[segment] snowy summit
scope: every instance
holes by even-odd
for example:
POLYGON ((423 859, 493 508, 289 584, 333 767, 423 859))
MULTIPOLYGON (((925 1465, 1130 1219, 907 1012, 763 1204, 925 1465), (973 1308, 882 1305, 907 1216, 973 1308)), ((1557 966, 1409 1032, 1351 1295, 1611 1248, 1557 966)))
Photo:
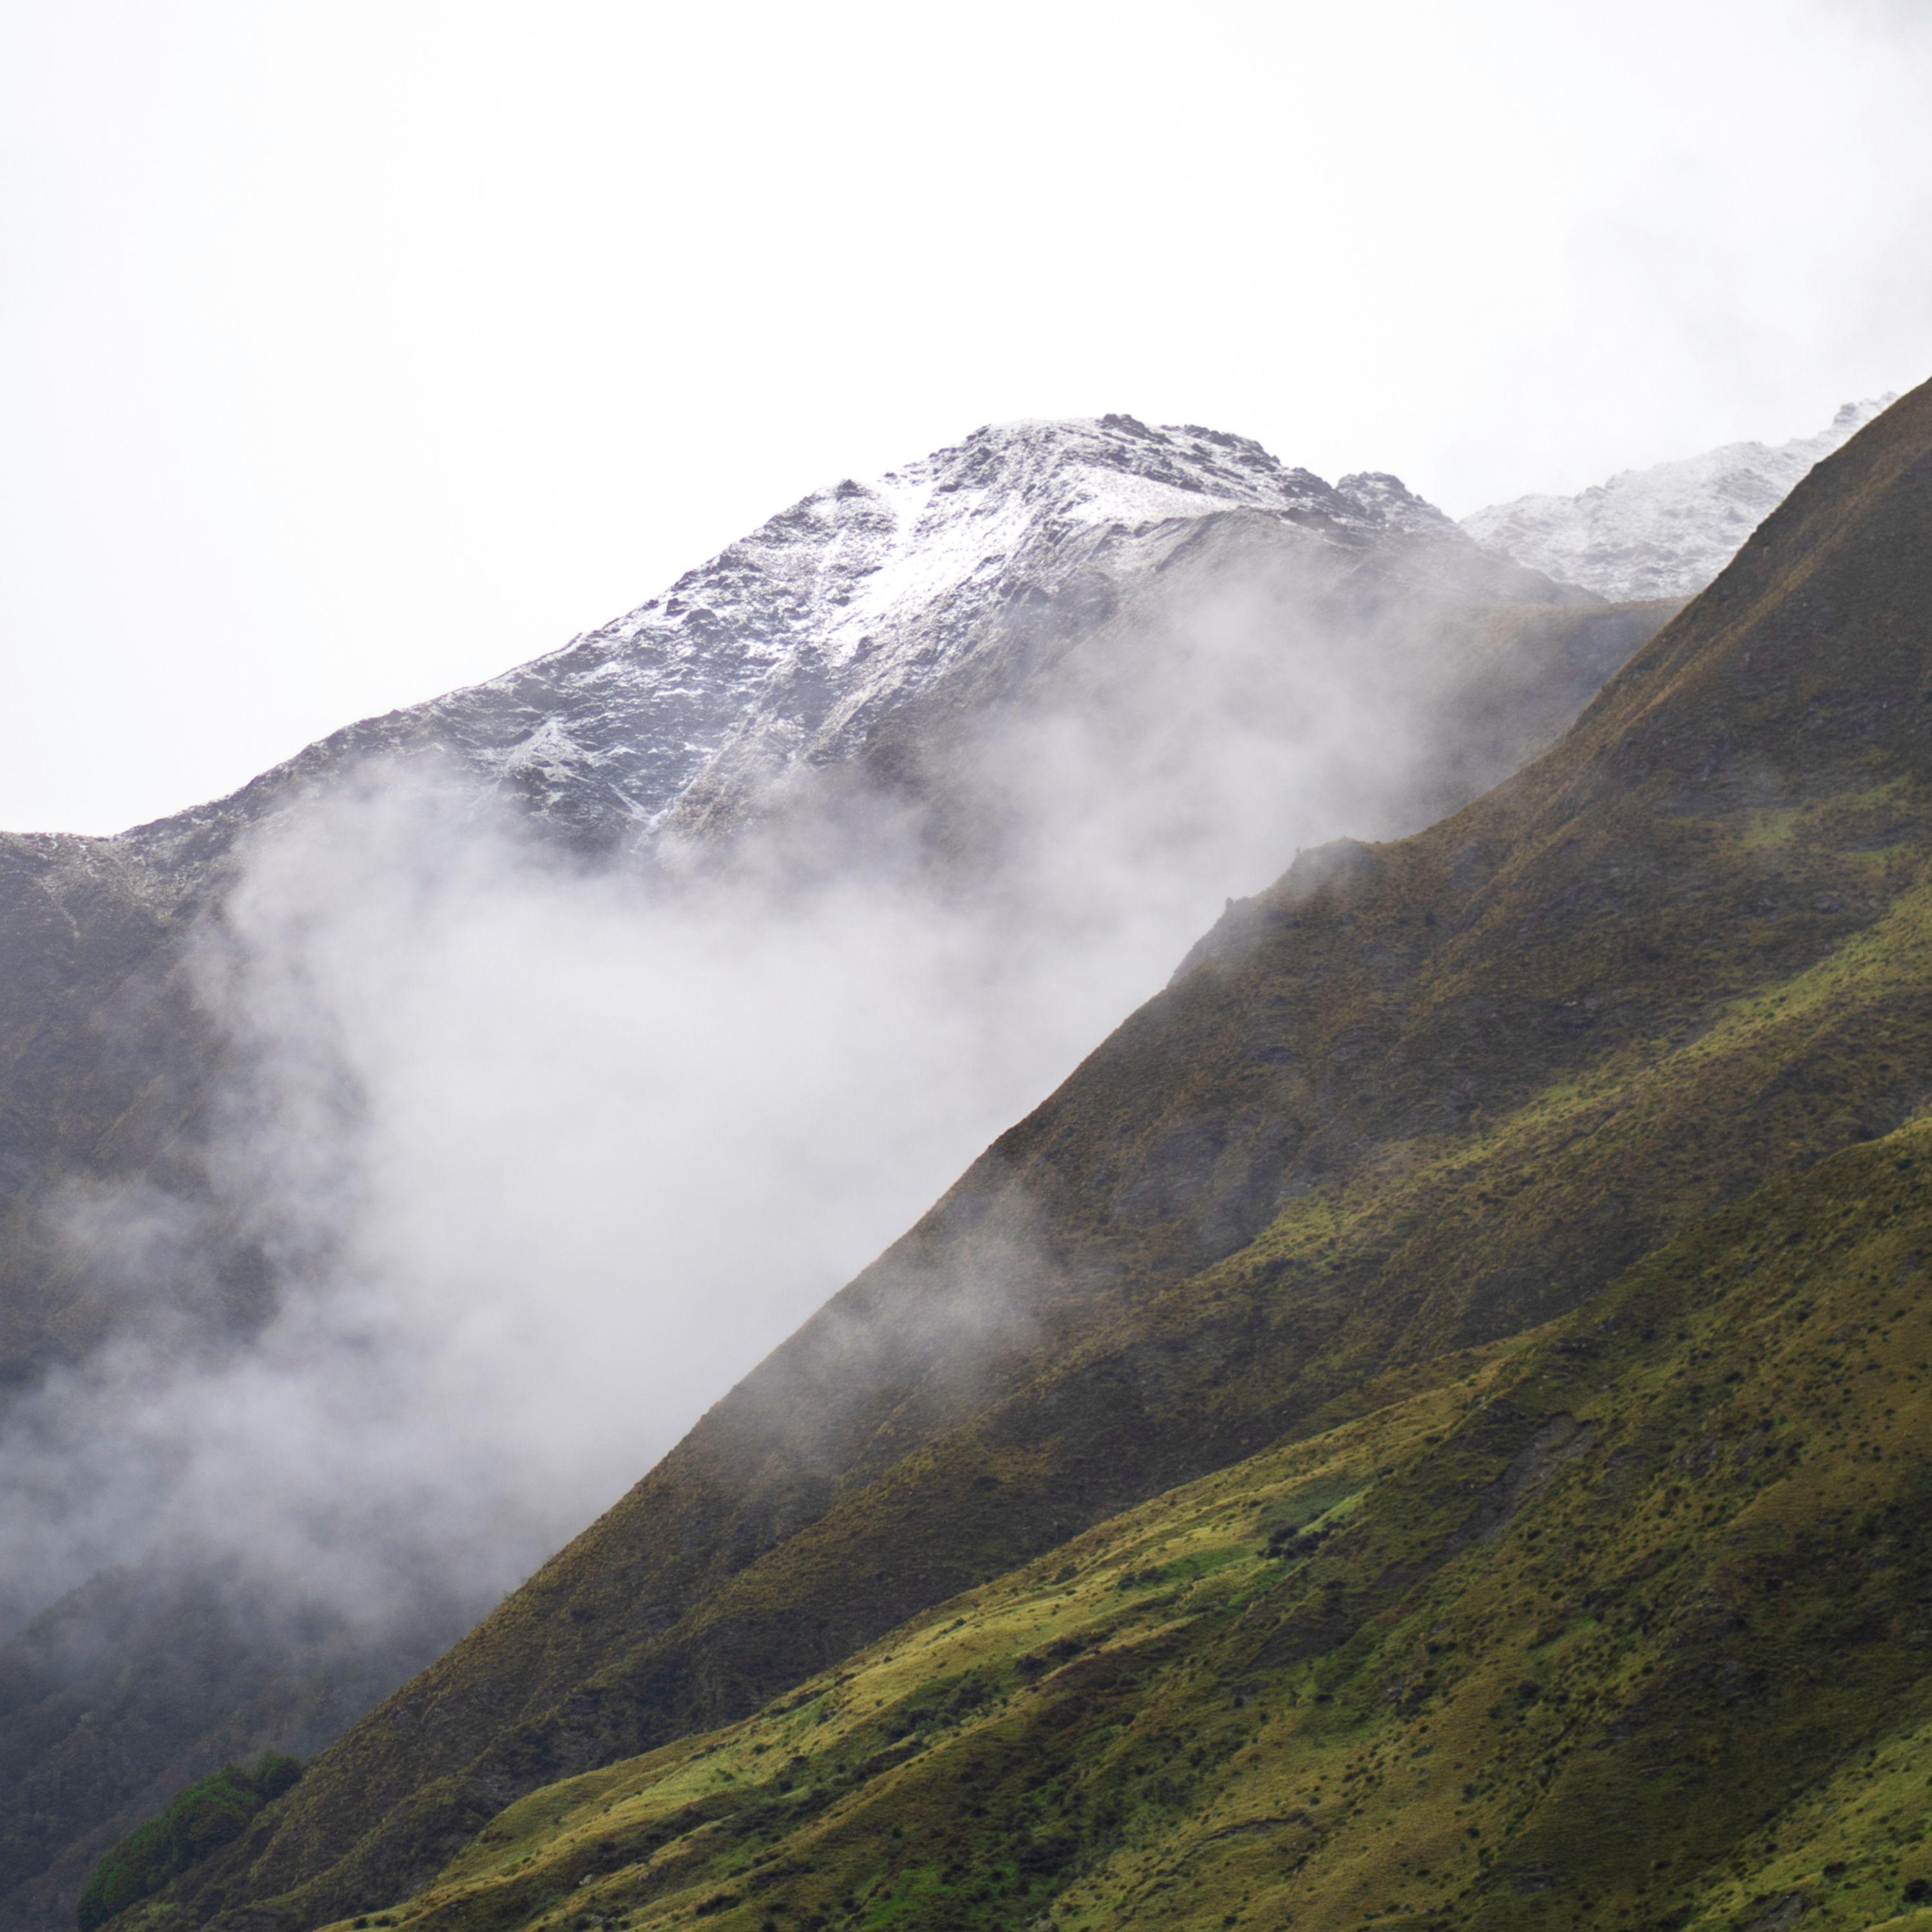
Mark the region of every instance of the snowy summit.
POLYGON ((847 758, 884 717, 969 662, 1000 649, 1025 610, 1077 629, 1196 542, 1207 523, 1240 520, 1336 560, 1341 569, 1382 568, 1418 581, 1458 584, 1481 602, 1545 602, 1569 594, 1485 550, 1392 476, 1365 472, 1330 484, 1238 435, 1194 426, 1155 427, 1114 416, 998 424, 868 482, 848 478, 808 495, 626 615, 500 677, 334 734, 229 800, 137 831, 140 842, 164 850, 214 836, 296 781, 317 778, 351 757, 435 745, 556 825, 597 843, 688 820, 790 770, 847 758))
POLYGON ((1726 446, 1699 455, 1624 472, 1572 497, 1534 494, 1479 510, 1461 521, 1464 530, 1492 553, 1616 601, 1690 597, 1711 584, 1760 524, 1810 470, 1897 398, 1888 396, 1844 405, 1825 430, 1775 446, 1752 441, 1726 446))

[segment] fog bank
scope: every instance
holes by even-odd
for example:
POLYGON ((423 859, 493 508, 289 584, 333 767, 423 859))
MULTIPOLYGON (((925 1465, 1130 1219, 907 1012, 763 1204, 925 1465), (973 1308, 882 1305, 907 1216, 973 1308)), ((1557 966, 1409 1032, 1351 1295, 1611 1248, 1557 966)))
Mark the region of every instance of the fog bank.
POLYGON ((70 1188, 46 1211, 74 1263, 124 1281, 136 1312, 110 1344, 13 1406, 0 1437, 0 1540, 11 1622, 104 1567, 158 1550, 216 1561, 378 1630, 451 1593, 478 1611, 632 1484, 728 1387, 890 1240, 1166 976, 1231 895, 1258 889, 1306 844, 1408 829, 1467 778, 1466 664, 1427 624, 1320 620, 1268 582, 1236 583, 1125 628, 1024 704, 994 709, 934 754, 926 789, 874 788, 854 772, 791 778, 781 801, 724 842, 586 863, 456 771, 367 766, 258 829, 187 968, 229 1062, 196 1198, 142 1186, 70 1188), (264 1313, 244 1329, 211 1317, 216 1256, 241 1246, 265 1259, 264 1313))

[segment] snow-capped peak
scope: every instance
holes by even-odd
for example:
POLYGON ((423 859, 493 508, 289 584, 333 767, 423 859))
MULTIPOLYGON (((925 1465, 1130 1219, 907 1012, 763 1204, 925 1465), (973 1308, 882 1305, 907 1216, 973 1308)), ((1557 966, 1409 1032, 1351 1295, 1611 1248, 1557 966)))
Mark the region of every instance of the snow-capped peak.
POLYGON ((1482 509, 1463 519, 1461 527, 1490 552, 1614 600, 1690 596, 1712 581, 1760 524, 1816 464, 1834 452, 1896 399, 1891 395, 1843 404, 1826 430, 1774 446, 1750 441, 1723 446, 1700 455, 1623 472, 1573 496, 1532 495, 1482 509))
POLYGON ((692 610, 694 599, 746 590, 754 575, 782 595, 790 622, 758 627, 774 657, 808 633, 834 664, 850 662, 869 632, 912 609, 925 610, 1004 566, 1029 539, 1086 529, 1131 534, 1155 524, 1243 508, 1300 520, 1369 527, 1382 519, 1306 470, 1286 466, 1250 440, 1197 428, 1151 429, 1127 416, 1094 419, 1022 421, 982 427, 958 443, 867 482, 848 479, 807 496, 613 627, 609 634, 634 640, 692 610))
MULTIPOLYGON (((1148 579, 1210 519, 1234 517, 1352 564, 1377 554, 1424 578, 1480 584, 1490 599, 1550 596, 1549 584, 1488 557, 1448 519, 1388 475, 1364 472, 1334 487, 1306 470, 1284 464, 1252 440, 1194 425, 1152 427, 1122 414, 1096 418, 1013 422, 983 427, 952 446, 867 482, 849 478, 806 496, 634 610, 555 652, 485 683, 336 735, 296 760, 297 775, 320 772, 340 754, 428 743, 456 752, 490 782, 514 790, 547 818, 602 840, 620 826, 640 831, 791 766, 845 756, 886 712, 983 650, 996 649, 1015 609, 1057 610, 1068 624, 1094 621, 1074 609, 1084 589, 1106 604, 1125 586, 1148 579)), ((214 830, 232 808, 224 804, 152 829, 165 842, 187 826, 214 830)), ((238 797, 242 812, 280 782, 273 772, 238 797)))

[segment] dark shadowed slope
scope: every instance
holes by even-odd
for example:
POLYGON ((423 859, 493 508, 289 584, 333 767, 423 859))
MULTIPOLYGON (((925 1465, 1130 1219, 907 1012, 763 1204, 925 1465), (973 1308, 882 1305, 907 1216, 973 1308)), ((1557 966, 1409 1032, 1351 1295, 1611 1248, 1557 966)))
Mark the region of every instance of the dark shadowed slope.
POLYGON ((1926 862, 1932 835, 1932 388, 1908 396, 1802 484, 1714 586, 1636 656, 1553 752, 1478 803, 1411 840, 1307 854, 1273 890, 1232 910, 1164 994, 1133 1017, 1039 1112, 1004 1138, 926 1220, 714 1411, 638 1487, 460 1646, 353 1730, 236 1847, 186 1882, 196 1919, 304 1926, 400 1894, 522 1791, 741 1715, 921 1609, 1059 1543, 1106 1514, 1332 1420, 1370 1378, 1559 1316, 1699 1217, 1910 1117, 1932 1084, 1926 862))

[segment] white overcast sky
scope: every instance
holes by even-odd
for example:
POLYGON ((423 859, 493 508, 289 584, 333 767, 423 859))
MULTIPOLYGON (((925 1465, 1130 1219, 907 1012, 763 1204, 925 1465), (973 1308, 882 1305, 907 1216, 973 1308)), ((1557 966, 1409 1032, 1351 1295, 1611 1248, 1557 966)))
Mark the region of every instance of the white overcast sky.
POLYGON ((1736 439, 1809 433, 1840 402, 1932 374, 1932 0, 1335 0, 662 5, 584 0, 6 0, 0 6, 0 826, 106 831, 217 795, 341 722, 497 672, 629 607, 810 487, 892 466, 994 418, 1123 411, 1240 430, 1322 473, 1388 468, 1454 512, 1736 439))

